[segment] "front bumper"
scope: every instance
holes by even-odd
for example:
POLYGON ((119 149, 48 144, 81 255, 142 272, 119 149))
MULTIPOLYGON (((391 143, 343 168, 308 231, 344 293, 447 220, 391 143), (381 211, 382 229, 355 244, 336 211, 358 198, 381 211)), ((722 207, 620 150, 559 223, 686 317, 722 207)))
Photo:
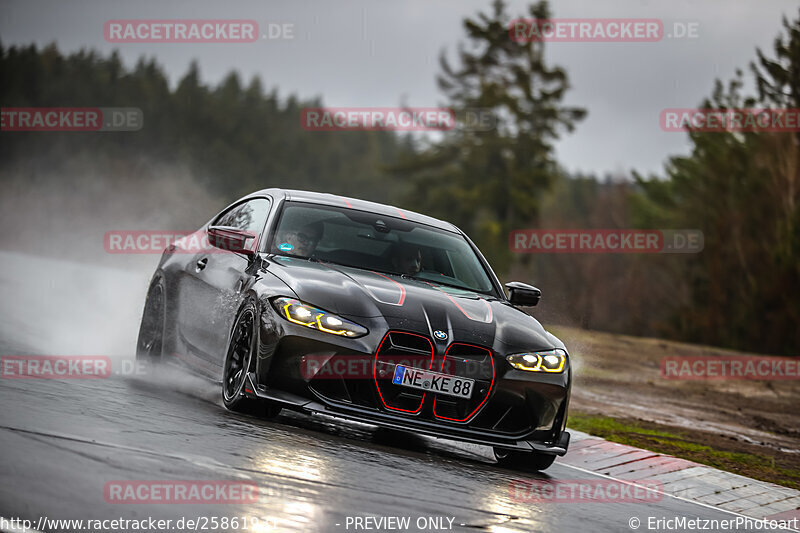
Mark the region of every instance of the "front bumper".
POLYGON ((428 338, 414 342, 405 342, 420 334, 393 330, 382 336, 358 339, 341 338, 305 329, 286 327, 276 336, 262 335, 261 339, 274 341, 260 346, 256 371, 250 374, 246 395, 279 403, 288 408, 311 413, 321 413, 379 426, 507 449, 564 455, 570 438, 564 430, 570 391, 570 368, 559 374, 533 373, 514 369, 492 348, 464 344, 459 350, 451 349, 460 342, 440 343, 428 338), (378 368, 392 368, 392 357, 407 356, 414 349, 425 363, 411 365, 437 370, 447 362, 449 374, 475 378, 475 394, 468 402, 391 385, 391 373, 378 375, 378 368), (358 375, 324 375, 324 368, 342 358, 358 358, 366 364, 354 366, 363 371, 358 375), (396 334, 400 340, 393 339, 388 343, 398 345, 394 351, 384 350, 388 337, 396 334), (308 371, 307 361, 310 356, 316 363, 314 371, 308 371), (462 373, 472 362, 475 367, 469 377, 462 373))
POLYGON ((269 389, 262 385, 254 384, 255 374, 250 372, 245 389, 248 397, 279 403, 284 407, 309 414, 322 414, 390 429, 409 431, 430 436, 495 447, 511 450, 551 454, 562 456, 567 453, 571 435, 566 431, 561 431, 556 441, 537 440, 533 435, 527 438, 507 437, 465 427, 458 428, 443 426, 440 422, 412 419, 394 414, 367 409, 345 404, 337 405, 327 403, 279 390, 269 389))

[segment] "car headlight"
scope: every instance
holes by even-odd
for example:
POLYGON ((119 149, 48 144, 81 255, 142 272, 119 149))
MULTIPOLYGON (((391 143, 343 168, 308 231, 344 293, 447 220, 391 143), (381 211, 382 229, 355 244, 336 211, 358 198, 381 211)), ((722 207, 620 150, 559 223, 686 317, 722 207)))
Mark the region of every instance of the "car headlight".
POLYGON ((564 370, 567 357, 567 352, 562 349, 554 349, 554 350, 531 352, 508 355, 506 358, 510 365, 516 369, 535 372, 541 372, 558 373, 564 370))
POLYGON ((368 334, 368 330, 362 326, 336 315, 304 303, 296 299, 281 297, 272 301, 272 305, 281 316, 293 323, 331 334, 353 338, 368 334))

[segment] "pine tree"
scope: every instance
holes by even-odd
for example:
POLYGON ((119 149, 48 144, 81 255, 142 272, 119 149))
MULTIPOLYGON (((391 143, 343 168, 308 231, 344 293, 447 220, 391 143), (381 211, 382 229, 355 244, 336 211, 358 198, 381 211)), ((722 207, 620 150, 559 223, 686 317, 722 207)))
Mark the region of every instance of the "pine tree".
MULTIPOLYGON (((576 122, 585 116, 585 110, 559 105, 570 85, 563 68, 548 66, 544 56, 544 41, 517 42, 509 36, 510 17, 502 0, 494 0, 491 14, 478 13, 477 18, 464 20, 468 43, 458 47, 458 65, 452 65, 444 52, 440 57, 441 72, 437 79, 439 88, 447 98, 447 106, 455 111, 459 124, 440 141, 432 143, 420 154, 396 167, 397 173, 413 177, 414 189, 408 203, 429 213, 453 221, 474 237, 491 256, 493 264, 502 271, 509 265, 510 255, 507 245, 507 235, 512 229, 531 227, 537 224, 541 196, 559 173, 553 154, 553 142, 559 137, 561 130, 572 131, 576 122), (488 132, 468 124, 467 117, 490 113, 495 124, 488 132)), ((528 7, 530 17, 541 20, 549 17, 548 4, 543 1, 528 7)))

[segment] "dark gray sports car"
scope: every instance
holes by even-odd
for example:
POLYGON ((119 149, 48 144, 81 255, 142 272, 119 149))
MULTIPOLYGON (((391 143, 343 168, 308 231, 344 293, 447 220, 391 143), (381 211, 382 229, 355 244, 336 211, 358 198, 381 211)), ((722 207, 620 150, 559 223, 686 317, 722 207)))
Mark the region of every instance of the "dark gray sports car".
POLYGON ((507 283, 508 297, 485 258, 467 236, 452 224, 394 207, 334 195, 269 188, 242 198, 219 213, 197 232, 170 245, 163 254, 148 290, 138 341, 137 357, 182 365, 222 383, 222 400, 228 409, 274 416, 283 408, 327 414, 386 427, 492 446, 499 462, 526 470, 543 470, 567 450, 570 435, 565 430, 571 382, 570 358, 563 343, 517 306, 536 306, 542 293, 534 287, 518 282, 507 283))

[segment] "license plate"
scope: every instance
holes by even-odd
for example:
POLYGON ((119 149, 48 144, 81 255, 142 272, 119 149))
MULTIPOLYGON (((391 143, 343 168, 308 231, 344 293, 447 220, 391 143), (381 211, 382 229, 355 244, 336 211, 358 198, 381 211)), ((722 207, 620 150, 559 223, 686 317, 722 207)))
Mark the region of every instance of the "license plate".
POLYGON ((471 397, 474 387, 474 380, 412 367, 408 367, 401 365, 396 365, 392 383, 398 385, 427 391, 439 394, 468 399, 471 397))

